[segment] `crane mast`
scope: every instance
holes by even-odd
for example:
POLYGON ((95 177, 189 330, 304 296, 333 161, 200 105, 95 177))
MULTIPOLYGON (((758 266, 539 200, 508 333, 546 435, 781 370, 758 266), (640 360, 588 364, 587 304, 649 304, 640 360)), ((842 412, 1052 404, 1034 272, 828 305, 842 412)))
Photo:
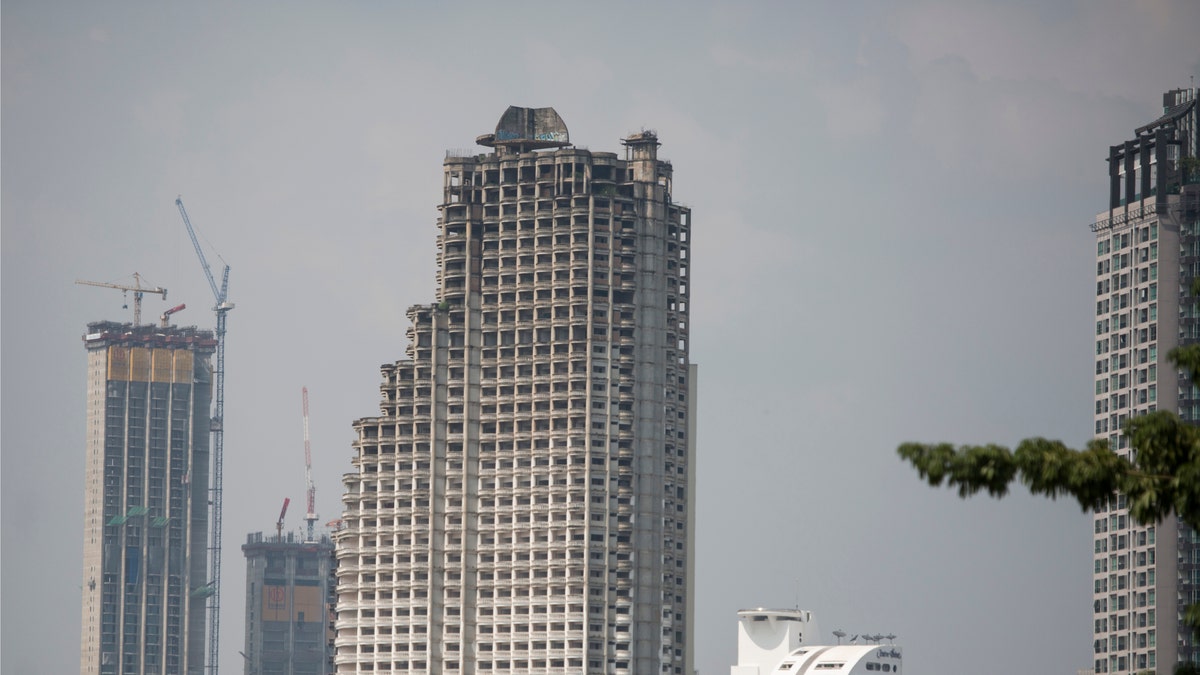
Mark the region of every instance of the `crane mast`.
POLYGON ((309 414, 308 391, 306 386, 302 388, 303 408, 303 421, 307 507, 305 519, 307 523, 307 541, 314 541, 314 525, 318 517, 315 512, 315 496, 316 492, 312 477, 311 448, 309 430, 309 414))
POLYGON ((222 510, 223 484, 223 431, 226 316, 235 306, 227 298, 230 267, 226 264, 223 271, 221 284, 218 288, 209 265, 181 199, 177 198, 176 203, 215 299, 214 311, 216 315, 216 367, 214 373, 215 400, 210 429, 212 460, 210 526, 210 568, 208 584, 212 591, 208 605, 209 625, 207 667, 211 675, 217 675, 219 648, 222 510))

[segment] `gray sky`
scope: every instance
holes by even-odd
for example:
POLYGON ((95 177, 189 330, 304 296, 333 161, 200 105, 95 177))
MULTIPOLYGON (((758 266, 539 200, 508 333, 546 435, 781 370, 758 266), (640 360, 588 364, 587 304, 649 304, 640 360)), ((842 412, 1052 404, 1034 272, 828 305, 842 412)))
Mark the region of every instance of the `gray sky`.
POLYGON ((900 441, 1006 442, 1037 434, 1082 444, 1091 428, 1093 241, 1087 225, 1106 202, 1106 150, 1159 113, 1160 94, 1200 73, 1200 4, 1181 1, 942 1, 831 3, 494 4, 342 3, 48 3, 8 0, 2 14, 2 557, 2 671, 61 674, 77 669, 80 607, 85 358, 80 338, 89 320, 132 318, 115 291, 74 286, 75 278, 116 281, 136 271, 170 291, 168 302, 147 298, 146 316, 186 301, 177 322, 212 326, 211 296, 173 202, 180 193, 201 236, 232 266, 228 347, 222 671, 241 672, 245 533, 271 529, 284 496, 294 499, 288 526, 300 528, 304 486, 300 389, 309 386, 319 514, 327 521, 340 513, 340 476, 350 469, 351 420, 378 413, 379 365, 403 357, 406 307, 434 299, 435 222, 444 150, 467 148, 511 105, 556 107, 577 145, 613 152, 632 130, 655 128, 675 169, 675 198, 694 208, 692 358, 700 365, 696 663, 704 675, 725 673, 735 658, 737 608, 798 605, 817 613, 824 631, 897 633, 913 673, 1070 673, 1091 663, 1090 520, 1073 505, 1015 495, 1001 502, 930 489, 894 456, 900 441))

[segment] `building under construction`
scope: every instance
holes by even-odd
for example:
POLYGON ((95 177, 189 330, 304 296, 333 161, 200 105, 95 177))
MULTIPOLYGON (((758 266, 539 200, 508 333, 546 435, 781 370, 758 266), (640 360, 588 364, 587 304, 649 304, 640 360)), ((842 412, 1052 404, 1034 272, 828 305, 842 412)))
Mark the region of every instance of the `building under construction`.
POLYGON ((325 675, 332 672, 332 603, 334 547, 328 535, 304 542, 288 533, 265 536, 260 532, 250 534, 242 548, 247 560, 246 592, 245 675, 325 675))
POLYGON ((137 673, 201 673, 205 665, 205 601, 210 592, 205 573, 207 546, 211 380, 210 358, 217 344, 211 332, 188 328, 101 322, 89 324, 84 340, 88 357, 84 556, 82 596, 81 674, 86 675, 121 675, 137 673))

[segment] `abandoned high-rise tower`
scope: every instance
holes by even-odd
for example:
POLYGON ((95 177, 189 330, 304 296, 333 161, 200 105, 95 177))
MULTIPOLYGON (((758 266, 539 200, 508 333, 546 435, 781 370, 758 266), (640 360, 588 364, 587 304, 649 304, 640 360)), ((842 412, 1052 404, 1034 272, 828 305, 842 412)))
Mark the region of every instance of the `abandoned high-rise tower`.
POLYGON ((437 302, 411 307, 407 359, 383 366, 381 415, 355 421, 354 471, 345 476, 344 527, 337 535, 338 587, 335 660, 337 673, 691 673, 696 371, 689 354, 690 210, 672 201, 672 165, 657 158, 658 136, 647 130, 624 139, 625 156, 571 147, 564 122, 553 109, 508 108, 492 133, 477 139, 490 153, 446 158, 439 226, 437 302))

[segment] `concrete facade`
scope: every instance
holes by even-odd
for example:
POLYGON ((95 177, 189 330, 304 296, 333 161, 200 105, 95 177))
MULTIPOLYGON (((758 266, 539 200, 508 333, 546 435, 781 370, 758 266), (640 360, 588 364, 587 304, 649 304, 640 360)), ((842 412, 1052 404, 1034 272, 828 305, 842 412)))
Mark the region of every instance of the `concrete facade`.
MULTIPOLYGON (((1096 236, 1096 340, 1094 433, 1125 458, 1132 452, 1120 431, 1126 419, 1158 410, 1174 411, 1187 421, 1200 422, 1200 390, 1175 368, 1167 356, 1174 347, 1200 339, 1200 311, 1189 291, 1193 280, 1200 277, 1200 184, 1184 168, 1185 158, 1198 156, 1196 89, 1183 89, 1164 94, 1164 115, 1136 131, 1135 139, 1109 149, 1110 204, 1091 227, 1096 236)), ((1179 623, 1185 606, 1200 600, 1200 546, 1194 532, 1175 518, 1150 526, 1137 525, 1130 516, 1125 496, 1118 494, 1094 512, 1093 592, 1095 673, 1171 672, 1176 662, 1200 659, 1189 629, 1179 623)))
POLYGON ((333 672, 333 651, 334 547, 331 539, 325 536, 309 541, 294 537, 292 533, 265 536, 261 533, 251 533, 242 548, 247 561, 244 675, 326 675, 333 672))
POLYGON ((130 675, 146 673, 200 675, 204 669, 208 494, 211 380, 209 359, 216 345, 211 333, 197 330, 100 322, 90 324, 84 340, 88 361, 81 667, 82 675, 130 675))
POLYGON ((690 210, 672 201, 672 164, 657 158, 658 136, 646 131, 624 139, 625 156, 570 147, 566 126, 553 108, 507 110, 494 132, 476 139, 492 153, 446 157, 443 197, 439 210, 437 303, 410 308, 408 358, 382 367, 381 415, 355 421, 354 471, 344 476, 344 529, 338 532, 337 673, 691 673, 695 367, 689 360, 690 210))

